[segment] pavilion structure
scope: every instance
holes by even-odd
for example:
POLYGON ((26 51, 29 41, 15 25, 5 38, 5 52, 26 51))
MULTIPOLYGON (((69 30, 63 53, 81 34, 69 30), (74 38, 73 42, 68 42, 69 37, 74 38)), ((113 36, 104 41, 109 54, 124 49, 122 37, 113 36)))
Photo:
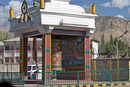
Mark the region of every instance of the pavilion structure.
MULTIPOLYGON (((85 11, 82 7, 75 5, 73 5, 69 4, 70 0, 36 0, 40 3, 37 6, 36 4, 32 7, 28 8, 26 1, 24 0, 22 5, 21 8, 23 14, 22 15, 18 17, 14 17, 13 14, 13 8, 10 9, 10 20, 9 18, 10 24, 11 32, 13 32, 21 38, 20 41, 21 52, 20 56, 21 60, 21 72, 25 72, 25 77, 28 78, 28 72, 27 74, 28 68, 28 62, 27 64, 28 58, 28 39, 29 37, 34 38, 42 38, 42 72, 61 71, 90 71, 91 67, 90 62, 91 62, 90 55, 90 33, 94 33, 95 25, 95 19, 97 16, 95 13, 95 4, 92 5, 92 13, 85 13, 85 11)), ((46 80, 50 78, 48 78, 44 77, 47 76, 44 74, 42 78, 46 80)), ((88 78, 91 76, 87 73, 86 78, 88 78)))

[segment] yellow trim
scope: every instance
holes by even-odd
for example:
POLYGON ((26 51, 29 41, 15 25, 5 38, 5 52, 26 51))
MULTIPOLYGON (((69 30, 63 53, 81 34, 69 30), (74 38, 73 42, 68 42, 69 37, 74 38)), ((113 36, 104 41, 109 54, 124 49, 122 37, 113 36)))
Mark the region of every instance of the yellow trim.
POLYGON ((40 8, 43 9, 44 7, 44 0, 40 0, 40 8))
POLYGON ((83 85, 79 85, 79 87, 83 87, 83 85))
POLYGON ((116 62, 116 70, 117 68, 116 75, 116 80, 119 80, 119 70, 118 72, 119 66, 119 59, 117 59, 116 62))
POLYGON ((23 60, 24 54, 23 55, 24 45, 24 38, 22 38, 22 73, 23 71, 23 62, 24 64, 23 60))
POLYGON ((71 85, 71 87, 76 87, 76 85, 71 85))
MULTIPOLYGON (((45 33, 45 73, 46 71, 46 52, 47 40, 47 35, 45 33)), ((45 74, 45 81, 46 79, 46 72, 45 74)))
POLYGON ((86 87, 90 87, 90 85, 86 85, 86 87))
POLYGON ((14 17, 13 10, 10 6, 9 14, 10 12, 10 18, 13 18, 14 17))
POLYGON ((122 86, 122 83, 118 83, 118 86, 122 86))
POLYGON ((126 86, 130 85, 130 83, 125 83, 125 87, 126 86))
POLYGON ((111 64, 111 58, 109 61, 109 70, 111 70, 112 69, 111 64))
POLYGON ((111 83, 111 86, 114 86, 114 83, 111 83))
POLYGON ((84 71, 86 71, 86 36, 84 36, 84 71))
POLYGON ((63 86, 61 87, 68 87, 65 85, 63 86))
MULTIPOLYGON (((109 70, 112 70, 111 63, 111 59, 109 59, 109 70)), ((111 76, 110 75, 110 71, 109 74, 109 80, 111 76)))
POLYGON ((106 87, 106 84, 102 84, 102 87, 106 87))
POLYGON ((98 87, 98 84, 94 84, 93 87, 98 87))
POLYGON ((57 86, 52 86, 55 87, 59 87, 57 86))

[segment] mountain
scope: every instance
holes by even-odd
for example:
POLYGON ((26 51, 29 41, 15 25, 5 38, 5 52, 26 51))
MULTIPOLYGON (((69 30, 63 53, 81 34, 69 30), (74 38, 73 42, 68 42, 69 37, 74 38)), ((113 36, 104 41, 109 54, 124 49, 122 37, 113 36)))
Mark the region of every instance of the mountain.
POLYGON ((8 26, 4 25, 2 26, 0 26, 0 41, 7 39, 14 38, 15 37, 14 33, 10 33, 9 30, 10 28, 8 26))
MULTIPOLYGON (((121 37, 120 39, 124 41, 129 43, 130 46, 130 21, 129 24, 128 22, 129 21, 118 17, 108 16, 98 16, 96 19, 96 28, 94 34, 91 34, 91 38, 93 38, 99 41, 100 41, 102 34, 104 34, 105 41, 109 41, 111 33, 113 37, 118 37, 123 34, 126 30, 126 28, 129 30, 129 32, 121 37), (128 23, 127 27, 126 26, 127 23, 128 23)), ((8 34, 10 37, 11 38, 15 37, 14 36, 14 34, 9 32, 9 28, 10 29, 8 26, 4 25, 0 27, 0 31, 4 33, 8 33, 8 34)), ((89 9, 88 12, 90 12, 89 9)))
POLYGON ((94 34, 91 34, 91 38, 93 38, 99 41, 101 40, 102 33, 103 35, 104 33, 104 38, 106 42, 110 39, 110 35, 114 36, 112 37, 117 37, 117 38, 121 36, 126 30, 127 28, 129 31, 129 32, 123 35, 120 39, 124 41, 130 45, 130 22, 127 22, 129 21, 118 17, 108 16, 98 16, 96 19, 96 28, 94 34))

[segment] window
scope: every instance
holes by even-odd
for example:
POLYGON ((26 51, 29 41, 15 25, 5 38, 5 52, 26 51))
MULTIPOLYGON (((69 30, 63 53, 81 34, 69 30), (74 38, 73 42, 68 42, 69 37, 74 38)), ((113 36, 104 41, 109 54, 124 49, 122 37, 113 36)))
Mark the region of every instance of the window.
POLYGON ((20 61, 20 58, 18 57, 15 58, 17 63, 21 62, 20 61))
POLYGON ((4 50, 2 49, 0 49, 0 53, 4 53, 4 50))
POLYGON ((42 46, 41 45, 37 47, 37 50, 42 50, 42 46))
POLYGON ((2 62, 4 61, 0 59, 0 64, 4 63, 2 62))
POLYGON ((37 58, 38 63, 39 62, 42 61, 42 58, 37 58))
POLYGON ((20 50, 20 47, 18 46, 16 46, 16 50, 20 50))
POLYGON ((28 45, 28 50, 31 50, 31 47, 32 46, 28 45))
POLYGON ((13 63, 14 62, 14 58, 10 58, 10 62, 13 63))
POLYGON ((42 70, 42 66, 39 66, 39 70, 42 70))
POLYGON ((1 49, 1 53, 4 53, 4 49, 1 49))
POLYGON ((9 46, 5 46, 5 50, 9 50, 9 46))
POLYGON ((36 66, 33 66, 33 70, 36 70, 36 66))
POLYGON ((9 63, 9 58, 5 58, 5 63, 9 63))
POLYGON ((10 46, 10 50, 14 50, 14 46, 10 46))

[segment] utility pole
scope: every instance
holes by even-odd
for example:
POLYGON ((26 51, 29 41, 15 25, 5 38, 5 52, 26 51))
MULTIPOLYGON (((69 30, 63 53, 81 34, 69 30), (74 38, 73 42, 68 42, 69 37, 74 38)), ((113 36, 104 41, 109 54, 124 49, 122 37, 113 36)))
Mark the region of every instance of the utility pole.
POLYGON ((128 33, 129 32, 126 28, 126 31, 121 35, 117 38, 116 42, 117 54, 117 59, 119 57, 118 46, 118 41, 117 43, 118 39, 119 39, 124 35, 128 33))

